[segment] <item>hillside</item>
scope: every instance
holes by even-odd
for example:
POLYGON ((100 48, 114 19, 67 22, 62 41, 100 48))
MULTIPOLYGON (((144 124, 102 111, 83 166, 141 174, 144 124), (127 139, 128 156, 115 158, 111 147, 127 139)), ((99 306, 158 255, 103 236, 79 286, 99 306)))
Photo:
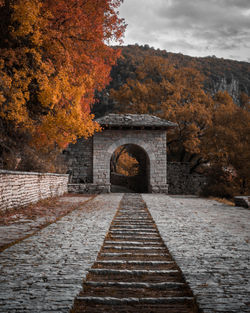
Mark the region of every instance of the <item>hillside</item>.
POLYGON ((143 64, 145 57, 150 56, 157 56, 165 58, 176 67, 193 67, 199 70, 205 77, 204 84, 204 89, 213 95, 220 90, 223 91, 227 91, 232 97, 235 103, 241 106, 241 94, 244 93, 250 95, 250 63, 224 59, 212 56, 204 57, 191 57, 186 55, 173 53, 158 49, 151 48, 147 45, 142 46, 136 45, 122 46, 122 55, 118 60, 117 65, 112 67, 111 76, 112 80, 107 88, 95 95, 97 100, 93 107, 93 111, 98 117, 113 110, 113 100, 109 98, 109 90, 113 88, 116 90, 126 82, 127 78, 134 78, 136 69, 138 65, 143 64))

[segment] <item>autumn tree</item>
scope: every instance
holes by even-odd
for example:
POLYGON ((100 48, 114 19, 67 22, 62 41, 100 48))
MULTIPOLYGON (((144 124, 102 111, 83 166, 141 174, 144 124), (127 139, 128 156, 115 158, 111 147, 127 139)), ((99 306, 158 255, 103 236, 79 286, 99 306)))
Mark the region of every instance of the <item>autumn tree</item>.
POLYGON ((139 163, 135 156, 131 153, 131 149, 130 145, 124 145, 116 149, 111 158, 111 172, 121 174, 127 176, 134 176, 138 174, 139 172, 139 163))
POLYGON ((240 100, 241 104, 244 109, 248 109, 249 111, 250 107, 250 98, 246 93, 242 92, 240 96, 240 100))
POLYGON ((48 154, 57 149, 64 148, 69 142, 73 142, 79 137, 87 137, 99 130, 99 126, 93 121, 93 117, 90 113, 90 106, 93 100, 94 90, 100 90, 108 83, 111 66, 114 65, 119 54, 119 50, 114 50, 107 44, 113 40, 120 40, 124 31, 124 21, 118 17, 118 8, 122 0, 62 0, 58 1, 44 0, 1 0, 0 5, 0 120, 1 125, 0 142, 0 151, 1 155, 14 149, 15 155, 19 149, 20 158, 22 154, 15 138, 20 138, 20 142, 48 154))
MULTIPOLYGON (((130 78, 135 79, 135 72, 138 66, 143 63, 146 57, 152 56, 161 57, 168 60, 168 62, 178 68, 189 67, 196 68, 204 77, 204 90, 209 93, 213 94, 221 88, 226 88, 233 91, 234 89, 233 85, 238 82, 239 84, 239 91, 242 91, 249 95, 250 93, 250 78, 249 74, 250 70, 250 63, 211 57, 204 57, 200 58, 187 56, 180 53, 174 53, 164 50, 149 48, 145 46, 136 45, 129 45, 121 47, 122 55, 118 60, 117 65, 112 68, 111 75, 112 79, 109 85, 104 90, 96 93, 96 98, 98 99, 93 106, 93 111, 98 117, 113 111, 114 105, 113 99, 109 97, 110 89, 118 89, 130 78)), ((240 106, 242 102, 239 92, 233 92, 232 95, 235 102, 240 106)))
POLYGON ((211 111, 213 102, 211 97, 204 92, 203 87, 203 78, 198 71, 192 68, 183 68, 177 69, 166 60, 160 57, 146 57, 143 64, 139 65, 135 73, 136 75, 135 79, 128 78, 125 84, 121 86, 119 90, 111 90, 111 95, 117 103, 117 111, 136 113, 147 113, 156 115, 162 118, 168 119, 178 124, 178 126, 173 132, 169 133, 168 148, 171 158, 180 161, 188 161, 195 160, 197 164, 201 161, 199 156, 202 139, 206 130, 211 124, 212 120, 211 111))
POLYGON ((214 97, 204 92, 203 87, 204 79, 195 68, 176 68, 165 59, 158 57, 148 57, 137 68, 135 72, 135 78, 129 78, 118 90, 112 89, 110 94, 116 102, 116 109, 120 112, 153 114, 172 121, 178 125, 174 130, 168 133, 168 148, 169 160, 192 162, 191 171, 197 170, 202 164, 207 166, 202 168, 209 169, 209 174, 213 179, 209 192, 214 194, 227 196, 239 193, 249 193, 250 161, 249 141, 250 127, 249 98, 242 94, 242 107, 237 106, 227 92, 218 92, 214 97), (217 178, 217 184, 214 183, 217 178))
POLYGON ((208 186, 206 192, 212 194, 220 196, 225 196, 237 194, 248 194, 250 191, 250 134, 250 113, 248 103, 244 106, 240 107, 235 104, 230 96, 225 92, 218 92, 214 98, 212 127, 207 130, 205 144, 202 148, 202 155, 208 159, 210 163, 209 174, 211 178, 208 186))

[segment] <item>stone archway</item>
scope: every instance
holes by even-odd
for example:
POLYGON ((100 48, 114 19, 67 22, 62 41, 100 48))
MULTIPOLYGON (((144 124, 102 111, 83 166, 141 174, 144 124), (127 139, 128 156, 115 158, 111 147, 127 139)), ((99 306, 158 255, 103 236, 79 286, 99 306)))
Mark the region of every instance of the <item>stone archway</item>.
POLYGON ((112 130, 106 130, 94 136, 93 145, 93 184, 102 185, 105 190, 110 190, 110 159, 115 150, 120 146, 128 144, 133 144, 138 146, 145 151, 148 157, 150 166, 149 168, 148 181, 148 192, 167 192, 166 171, 166 131, 156 131, 152 132, 147 130, 112 130))
POLYGON ((102 132, 97 133, 91 138, 87 140, 79 139, 77 144, 70 146, 68 150, 69 170, 71 174, 72 189, 79 192, 87 192, 91 193, 100 192, 110 192, 110 160, 113 153, 119 146, 126 145, 134 145, 140 148, 144 156, 144 163, 147 159, 147 191, 154 193, 167 193, 167 165, 166 142, 167 130, 177 126, 175 124, 157 117, 146 114, 109 114, 96 120, 102 126, 102 132))
MULTIPOLYGON (((94 151, 98 151, 95 147, 100 146, 101 142, 103 146, 106 141, 105 148, 101 149, 101 154, 98 153, 94 154, 93 165, 93 173, 94 183, 101 183, 101 181, 110 186, 110 160, 112 155, 118 147, 125 145, 135 145, 140 147, 146 154, 149 160, 149 163, 151 166, 155 164, 155 155, 152 150, 150 145, 148 145, 146 140, 141 139, 135 131, 121 131, 107 130, 101 133, 96 134, 94 138, 94 151), (105 140, 106 135, 109 138, 109 140, 105 140), (100 164, 102 165, 102 170, 101 168, 100 164)), ((153 180, 150 174, 152 170, 149 170, 149 185, 148 189, 150 190, 153 180)))
POLYGON ((146 151, 138 145, 134 144, 126 144, 117 148, 114 152, 111 157, 110 164, 110 176, 111 192, 120 192, 125 190, 128 192, 146 193, 149 191, 150 181, 150 160, 148 155, 146 151))

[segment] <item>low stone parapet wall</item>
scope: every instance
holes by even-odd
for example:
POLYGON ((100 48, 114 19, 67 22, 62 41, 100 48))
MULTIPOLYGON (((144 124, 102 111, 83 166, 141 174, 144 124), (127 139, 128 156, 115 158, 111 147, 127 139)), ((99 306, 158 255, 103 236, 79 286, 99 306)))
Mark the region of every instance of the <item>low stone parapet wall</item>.
POLYGON ((27 205, 49 197, 60 196, 68 191, 68 181, 69 175, 63 174, 46 173, 26 172, 0 170, 0 211, 4 212, 5 211, 11 208, 15 208, 27 205))
POLYGON ((245 207, 246 208, 250 208, 250 196, 235 196, 234 199, 235 206, 245 207))
POLYGON ((110 191, 110 184, 102 185, 88 183, 84 184, 85 183, 80 183, 78 184, 68 184, 68 192, 71 193, 75 193, 90 194, 109 193, 110 191))

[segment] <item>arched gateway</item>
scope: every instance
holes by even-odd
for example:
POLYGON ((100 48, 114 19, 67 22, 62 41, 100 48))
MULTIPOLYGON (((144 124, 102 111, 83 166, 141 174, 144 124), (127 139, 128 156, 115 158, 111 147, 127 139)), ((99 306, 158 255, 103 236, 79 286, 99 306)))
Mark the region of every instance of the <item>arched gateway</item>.
POLYGON ((130 143, 118 147, 112 155, 110 162, 110 174, 111 192, 127 192, 146 193, 149 191, 150 181, 150 160, 148 155, 146 151, 139 145, 130 143))
POLYGON ((70 146, 65 152, 66 158, 68 161, 69 172, 71 175, 71 183, 69 186, 69 191, 82 192, 110 192, 110 164, 111 156, 118 147, 125 145, 136 145, 144 151, 147 158, 148 176, 148 192, 157 193, 167 193, 167 166, 166 143, 166 133, 168 129, 177 126, 173 123, 147 114, 110 114, 96 120, 102 127, 103 131, 96 134, 88 140, 81 139, 75 144, 70 146))

